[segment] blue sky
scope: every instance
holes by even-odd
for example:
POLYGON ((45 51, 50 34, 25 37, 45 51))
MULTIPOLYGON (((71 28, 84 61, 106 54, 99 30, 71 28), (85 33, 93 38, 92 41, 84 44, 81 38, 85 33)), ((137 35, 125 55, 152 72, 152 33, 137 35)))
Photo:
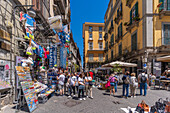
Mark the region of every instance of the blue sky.
POLYGON ((88 22, 92 22, 103 23, 104 21, 104 16, 108 6, 109 0, 70 0, 71 4, 71 29, 73 33, 73 38, 80 50, 81 57, 82 63, 83 61, 83 42, 82 33, 83 23, 88 22))

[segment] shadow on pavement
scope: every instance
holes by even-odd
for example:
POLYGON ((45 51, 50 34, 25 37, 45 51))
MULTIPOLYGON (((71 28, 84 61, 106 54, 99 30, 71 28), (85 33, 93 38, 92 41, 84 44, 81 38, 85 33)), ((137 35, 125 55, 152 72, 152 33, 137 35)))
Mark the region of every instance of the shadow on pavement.
POLYGON ((109 95, 111 94, 105 93, 102 94, 105 95, 109 95))

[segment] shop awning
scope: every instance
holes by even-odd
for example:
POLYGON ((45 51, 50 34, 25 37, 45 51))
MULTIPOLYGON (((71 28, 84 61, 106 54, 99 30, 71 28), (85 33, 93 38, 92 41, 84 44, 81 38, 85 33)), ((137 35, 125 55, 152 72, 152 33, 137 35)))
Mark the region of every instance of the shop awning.
POLYGON ((117 64, 121 67, 137 67, 137 64, 124 62, 118 61, 114 61, 116 62, 113 62, 103 65, 103 67, 109 67, 113 66, 117 64))
POLYGON ((170 62, 170 55, 168 56, 159 57, 158 56, 157 61, 164 62, 170 62))
POLYGON ((109 70, 113 68, 111 67, 100 67, 96 68, 96 70, 109 70))

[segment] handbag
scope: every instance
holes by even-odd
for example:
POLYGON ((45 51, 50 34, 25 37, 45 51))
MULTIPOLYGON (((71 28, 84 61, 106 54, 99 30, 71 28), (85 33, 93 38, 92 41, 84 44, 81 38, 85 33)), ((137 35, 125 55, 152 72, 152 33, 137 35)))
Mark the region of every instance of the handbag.
POLYGON ((135 111, 137 111, 139 113, 144 113, 144 109, 142 108, 141 104, 137 104, 139 105, 137 106, 135 111))
POLYGON ((150 113, 154 113, 157 112, 156 106, 152 106, 150 110, 150 113))
POLYGON ((165 105, 162 98, 160 98, 155 104, 156 108, 158 113, 161 113, 165 111, 165 109, 166 103, 165 105))
POLYGON ((105 86, 106 88, 110 87, 110 81, 107 81, 106 85, 105 86))

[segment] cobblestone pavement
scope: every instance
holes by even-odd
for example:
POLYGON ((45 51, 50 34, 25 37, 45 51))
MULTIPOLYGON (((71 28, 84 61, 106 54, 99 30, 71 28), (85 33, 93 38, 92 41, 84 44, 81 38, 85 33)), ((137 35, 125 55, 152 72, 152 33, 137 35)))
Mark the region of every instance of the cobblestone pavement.
MULTIPOLYGON (((132 107, 136 107, 138 103, 139 103, 143 100, 150 106, 154 104, 159 98, 164 98, 164 99, 169 96, 170 96, 170 91, 162 90, 148 90, 147 95, 146 97, 142 96, 137 96, 136 98, 132 98, 124 99, 126 98, 121 98, 122 90, 122 86, 118 86, 118 92, 114 95, 116 96, 109 96, 109 92, 107 92, 104 90, 100 90, 96 88, 93 88, 93 95, 94 99, 89 99, 89 98, 85 101, 81 101, 77 100, 77 98, 72 99, 68 99, 65 95, 64 97, 56 96, 51 97, 45 104, 39 104, 38 108, 32 113, 125 113, 120 109, 123 108, 127 108, 128 106, 132 107)), ((9 107, 4 110, 4 113, 13 113, 14 111, 14 109, 10 109, 9 107)), ((25 111, 21 111, 18 113, 25 113, 25 111)), ((139 94, 139 88, 137 91, 137 94, 139 94)))

